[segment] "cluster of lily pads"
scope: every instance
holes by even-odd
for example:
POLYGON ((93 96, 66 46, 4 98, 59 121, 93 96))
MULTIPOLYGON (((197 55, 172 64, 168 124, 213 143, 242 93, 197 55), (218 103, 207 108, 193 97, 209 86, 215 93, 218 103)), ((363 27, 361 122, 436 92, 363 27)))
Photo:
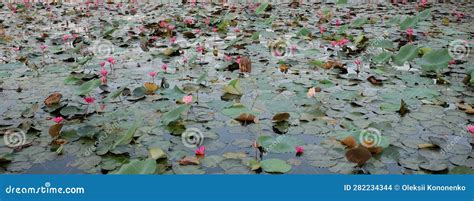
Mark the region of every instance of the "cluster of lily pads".
POLYGON ((103 4, 98 1, 77 5, 33 3, 0 3, 0 43, 3 47, 0 57, 1 133, 5 140, 0 140, 0 173, 44 173, 165 174, 187 174, 220 173, 237 174, 274 173, 313 174, 322 173, 415 174, 438 173, 474 173, 474 155, 472 145, 474 102, 474 69, 469 44, 451 42, 469 40, 472 3, 431 5, 427 3, 396 5, 348 5, 342 0, 336 4, 254 3, 241 5, 201 4, 115 3, 103 4), (183 135, 191 129, 199 131, 194 146, 184 143, 183 135), (461 52, 451 49, 463 47, 461 52))

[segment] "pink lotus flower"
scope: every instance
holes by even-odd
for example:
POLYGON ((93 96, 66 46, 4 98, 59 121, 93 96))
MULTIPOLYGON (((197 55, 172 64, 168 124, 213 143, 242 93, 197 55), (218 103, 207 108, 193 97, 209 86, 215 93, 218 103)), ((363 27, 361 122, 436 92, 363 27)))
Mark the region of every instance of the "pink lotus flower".
POLYGON ((167 71, 168 67, 168 64, 164 63, 161 67, 162 70, 167 71))
POLYGON ((336 41, 331 41, 331 44, 333 47, 338 46, 338 42, 336 41))
POLYGON ((196 29, 194 30, 195 34, 200 34, 201 32, 201 30, 200 29, 196 29))
POLYGON ((205 19, 205 24, 208 25, 210 24, 211 19, 209 17, 205 19))
POLYGON ((176 39, 177 41, 176 37, 174 37, 170 38, 171 45, 172 44, 176 43, 176 39))
POLYGON ((166 27, 170 26, 169 25, 166 21, 160 21, 159 26, 163 28, 166 27))
POLYGON ((324 34, 325 30, 324 26, 322 25, 320 25, 319 28, 321 34, 324 34))
POLYGON ((145 27, 143 26, 139 26, 140 33, 141 32, 145 32, 145 27))
POLYGON ((314 97, 316 93, 316 89, 313 87, 309 89, 307 93, 307 97, 309 98, 314 97))
POLYGON ((292 44, 290 48, 291 52, 294 53, 297 51, 297 45, 296 44, 292 44))
POLYGON ((175 28, 175 26, 173 25, 168 25, 168 29, 171 31, 173 31, 175 28))
POLYGON ((295 146, 296 154, 301 155, 299 154, 303 154, 304 150, 305 149, 301 146, 297 146, 296 148, 295 146))
POLYGON ((234 30, 235 33, 239 33, 241 30, 237 27, 235 27, 234 30))
POLYGON ((188 59, 184 57, 183 60, 182 58, 183 63, 187 63, 188 61, 188 59))
POLYGON ((214 33, 218 31, 219 30, 215 27, 213 27, 212 29, 212 33, 213 31, 214 33))
POLYGON ((413 29, 412 28, 408 28, 406 31, 406 32, 408 36, 412 36, 414 33, 413 29))
POLYGON ((194 19, 192 18, 186 18, 186 20, 185 18, 183 22, 186 24, 191 25, 194 23, 194 19))
POLYGON ((447 63, 451 65, 458 63, 456 61, 456 60, 452 60, 447 63))
POLYGON ((104 68, 103 69, 102 68, 100 72, 103 77, 106 77, 108 75, 108 71, 104 68))
POLYGON ((466 128, 470 133, 474 135, 474 125, 468 125, 466 128))
POLYGON ((68 34, 64 34, 66 35, 63 35, 62 40, 63 38, 64 43, 65 42, 72 38, 72 36, 68 34))
POLYGON ((236 63, 240 64, 241 60, 240 56, 237 56, 236 61, 236 63))
POLYGON ((99 65, 102 67, 104 67, 106 63, 105 61, 101 61, 100 63, 99 61, 99 65))
POLYGON ((195 150, 195 154, 197 155, 204 156, 205 155, 205 151, 206 147, 205 146, 201 146, 195 150))
POLYGON ((186 103, 184 104, 188 104, 192 103, 193 99, 192 95, 186 95, 188 96, 184 96, 182 99, 182 102, 186 103))
POLYGON ((341 25, 342 21, 340 19, 336 19, 335 23, 337 27, 341 25))
POLYGON ((59 116, 54 118, 53 117, 53 121, 58 124, 59 124, 64 120, 63 117, 59 116))
POLYGON ((48 46, 44 45, 40 45, 39 47, 43 52, 46 48, 47 49, 48 46))
POLYGON ((157 74, 157 72, 153 71, 151 72, 149 72, 148 75, 152 77, 155 77, 157 74))
POLYGON ((344 38, 338 41, 339 46, 341 46, 341 47, 345 45, 350 42, 348 39, 344 38))
POLYGON ((232 61, 232 57, 228 55, 224 54, 224 57, 225 61, 230 62, 232 61))
POLYGON ((427 0, 421 0, 421 4, 424 8, 426 6, 427 2, 427 0))
POLYGON ((204 46, 200 45, 199 44, 196 48, 197 53, 198 52, 201 52, 201 54, 204 50, 205 49, 204 46))
POLYGON ((356 59, 355 59, 354 63, 357 65, 361 65, 362 61, 358 58, 356 59))
POLYGON ((95 100, 96 99, 90 96, 89 97, 85 97, 84 100, 87 104, 91 104, 94 103, 95 100))
POLYGON ((107 78, 104 76, 103 75, 100 79, 102 85, 107 85, 107 78))
POLYGON ((114 58, 112 57, 108 57, 107 59, 107 63, 108 62, 111 64, 115 64, 116 62, 114 58))

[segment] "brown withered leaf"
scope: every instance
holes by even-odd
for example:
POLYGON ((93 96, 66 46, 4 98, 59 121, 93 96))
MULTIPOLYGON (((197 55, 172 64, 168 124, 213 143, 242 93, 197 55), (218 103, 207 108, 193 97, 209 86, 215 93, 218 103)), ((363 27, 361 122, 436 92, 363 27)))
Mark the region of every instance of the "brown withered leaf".
POLYGON ((56 125, 52 125, 49 129, 49 135, 53 138, 57 138, 60 134, 60 132, 63 126, 63 124, 54 124, 56 125))
POLYGON ((357 146, 357 143, 353 136, 349 136, 345 138, 341 141, 341 145, 342 144, 348 147, 349 148, 353 148, 357 146))
POLYGON ((273 115, 272 121, 275 122, 287 121, 289 119, 290 115, 291 114, 284 112, 286 113, 279 113, 274 116, 273 115))
POLYGON ((373 155, 381 153, 383 150, 383 148, 381 147, 371 147, 367 149, 372 153, 370 154, 374 154, 373 155))
POLYGON ((279 68, 280 72, 285 73, 287 73, 289 69, 288 65, 284 64, 281 64, 279 68))
POLYGON ((239 69, 241 73, 251 73, 251 61, 249 57, 248 56, 244 56, 240 58, 239 69))
POLYGON ((49 107, 53 105, 57 104, 61 101, 62 95, 63 94, 58 93, 54 93, 50 95, 44 100, 44 104, 49 107))
POLYGON ((361 146, 359 147, 348 150, 345 155, 349 162, 357 163, 360 166, 366 163, 372 156, 371 152, 366 148, 361 146))
POLYGON ((56 139, 52 141, 52 144, 57 145, 63 145, 68 143, 68 141, 64 139, 56 139))
POLYGON ((146 90, 146 94, 153 94, 157 89, 158 91, 159 87, 157 84, 150 82, 146 82, 144 83, 144 87, 146 90))
POLYGON ((408 106, 402 98, 401 100, 400 107, 398 111, 397 112, 403 117, 404 117, 406 113, 410 112, 410 109, 409 111, 408 106))
POLYGON ((178 161, 180 165, 199 165, 200 163, 197 157, 195 156, 186 156, 184 157, 178 161))
POLYGON ((258 120, 256 116, 251 114, 245 113, 243 113, 236 118, 234 119, 236 120, 243 123, 256 123, 258 120))
POLYGON ((381 84, 382 86, 382 80, 378 79, 374 76, 371 76, 366 79, 371 83, 371 84, 380 86, 381 84))

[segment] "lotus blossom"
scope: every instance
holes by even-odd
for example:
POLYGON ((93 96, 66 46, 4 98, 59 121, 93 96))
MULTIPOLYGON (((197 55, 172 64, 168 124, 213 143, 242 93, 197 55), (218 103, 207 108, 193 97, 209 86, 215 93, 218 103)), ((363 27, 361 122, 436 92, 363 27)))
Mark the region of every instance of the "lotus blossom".
POLYGON ((235 27, 234 30, 235 33, 239 33, 241 30, 237 27, 235 27))
POLYGON ((108 62, 113 65, 116 63, 115 59, 112 57, 108 57, 107 59, 107 63, 108 62))
POLYGON ((412 36, 414 33, 413 29, 412 28, 408 28, 406 31, 406 32, 408 36, 412 36))
POLYGON ((218 29, 215 27, 213 27, 212 30, 213 32, 217 32, 218 29))
POLYGON ((176 43, 176 39, 177 41, 176 37, 174 37, 170 38, 171 45, 172 44, 176 43))
POLYGON ((189 60, 185 57, 182 59, 183 63, 187 63, 188 61, 189 60))
POLYGON ((239 55, 236 59, 236 63, 240 64, 241 60, 241 57, 239 55))
POLYGON ((101 61, 100 63, 99 61, 99 65, 102 67, 104 67, 106 63, 105 61, 101 61))
POLYGON ((168 67, 168 64, 164 63, 161 67, 162 70, 167 71, 168 67))
POLYGON ((152 77, 155 77, 157 74, 157 72, 153 71, 151 72, 149 72, 148 75, 152 77))
POLYGON ((204 156, 205 155, 205 151, 206 147, 205 146, 201 146, 195 150, 195 154, 197 155, 204 156))
POLYGON ((456 60, 452 60, 447 63, 451 65, 458 63, 456 61, 456 60))
POLYGON ((103 76, 101 77, 100 78, 101 84, 103 85, 107 85, 107 77, 103 76))
POLYGON ((194 23, 194 19, 192 18, 186 18, 186 20, 185 18, 183 22, 186 24, 191 25, 194 23))
POLYGON ((201 33, 201 29, 196 29, 194 30, 195 34, 200 34, 201 33))
POLYGON ((47 49, 48 46, 44 45, 40 45, 39 47, 43 52, 46 48, 47 49))
POLYGON ((295 148, 296 154, 300 155, 303 154, 304 150, 305 149, 301 146, 296 146, 295 148))
POLYGON ((307 93, 308 98, 313 97, 314 97, 316 93, 316 89, 313 87, 309 89, 307 93))
POLYGON ((319 28, 321 34, 324 34, 325 30, 324 26, 322 25, 320 25, 319 28))
POLYGON ((470 133, 474 135, 474 125, 468 125, 466 128, 470 133))
POLYGON ((421 4, 424 8, 426 6, 427 2, 427 0, 421 0, 421 4))
POLYGON ((95 100, 96 99, 90 96, 89 97, 85 97, 84 100, 87 104, 91 104, 94 103, 95 100))
POLYGON ((294 53, 297 51, 297 45, 296 44, 292 44, 290 48, 291 52, 294 53))
POLYGON ((184 96, 182 99, 182 102, 186 103, 184 104, 188 104, 192 103, 193 99, 192 95, 186 95, 188 96, 184 96))
POLYGON ((356 59, 355 59, 354 63, 357 65, 361 65, 362 61, 358 58, 356 59))
POLYGON ((208 25, 209 25, 211 20, 210 17, 209 17, 205 19, 205 24, 208 25))
POLYGON ((340 19, 336 19, 335 23, 337 27, 341 25, 342 21, 340 19))
POLYGON ((331 41, 331 45, 334 47, 338 46, 341 47, 347 44, 349 41, 348 39, 343 38, 343 39, 336 41, 331 41))
POLYGON ((231 62, 232 61, 232 57, 228 55, 224 54, 224 58, 227 62, 231 62))
POLYGON ((204 48, 205 50, 204 46, 200 45, 199 44, 196 48, 196 51, 201 53, 204 52, 204 48))
POLYGON ((103 69, 102 68, 100 72, 103 77, 106 77, 108 75, 108 71, 104 68, 103 69))
POLYGON ((65 119, 63 117, 59 116, 54 118, 53 117, 53 121, 58 124, 59 124, 65 119))
POLYGON ((71 35, 67 34, 65 34, 65 36, 64 34, 62 38, 64 42, 68 41, 68 40, 73 38, 71 35))
POLYGON ((167 27, 170 25, 165 21, 160 21, 159 26, 163 28, 167 27))

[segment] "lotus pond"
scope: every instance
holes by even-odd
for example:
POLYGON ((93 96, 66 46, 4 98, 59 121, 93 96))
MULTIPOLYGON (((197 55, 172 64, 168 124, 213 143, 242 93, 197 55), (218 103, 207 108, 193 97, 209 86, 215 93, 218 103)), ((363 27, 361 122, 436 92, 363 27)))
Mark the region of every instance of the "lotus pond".
POLYGON ((472 20, 474 3, 440 4, 427 3, 350 5, 340 1, 336 4, 263 3, 223 6, 219 4, 100 4, 0 4, 0 137, 0 172, 5 174, 18 173, 45 173, 62 174, 81 173, 104 174, 266 174, 270 173, 309 174, 474 174, 473 132, 474 94, 474 60, 470 53, 474 31, 472 20))

